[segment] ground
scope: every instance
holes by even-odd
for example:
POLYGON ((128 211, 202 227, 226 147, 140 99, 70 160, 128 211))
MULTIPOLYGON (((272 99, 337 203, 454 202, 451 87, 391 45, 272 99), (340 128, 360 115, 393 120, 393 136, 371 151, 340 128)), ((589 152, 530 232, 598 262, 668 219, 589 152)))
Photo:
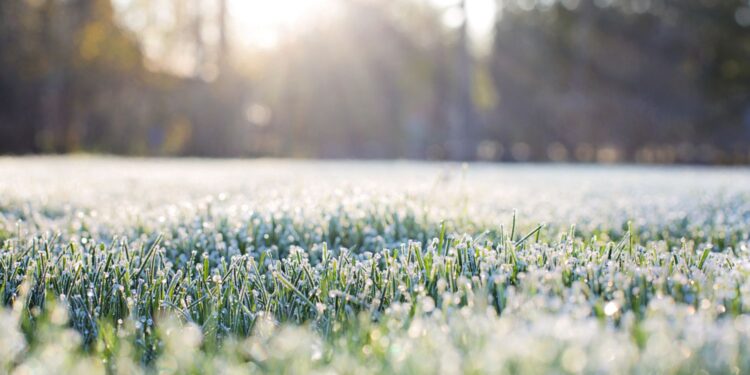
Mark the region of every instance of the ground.
POLYGON ((0 293, 5 307, 0 310, 0 372, 20 373, 210 373, 214 372, 469 373, 738 373, 750 373, 750 240, 750 169, 734 168, 456 164, 399 162, 342 162, 134 159, 103 157, 43 158, 0 158, 0 293))

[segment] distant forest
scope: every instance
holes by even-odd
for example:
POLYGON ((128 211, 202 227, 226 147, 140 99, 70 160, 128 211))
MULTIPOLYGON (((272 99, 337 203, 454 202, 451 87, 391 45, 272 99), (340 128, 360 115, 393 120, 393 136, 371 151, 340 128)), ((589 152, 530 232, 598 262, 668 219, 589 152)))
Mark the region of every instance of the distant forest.
POLYGON ((444 12, 465 11, 463 0, 448 10, 424 0, 338 0, 338 16, 284 39, 273 49, 240 49, 227 29, 227 0, 192 0, 134 1, 125 9, 108 0, 1 0, 0 5, 0 154, 97 152, 130 155, 237 157, 405 158, 451 160, 688 163, 750 164, 750 4, 744 0, 527 0, 500 2, 494 32, 487 48, 475 48, 465 20, 447 25, 444 12), (147 31, 128 25, 127 17, 150 14, 154 3, 172 9, 173 21, 147 31), (191 69, 178 73, 145 52, 148 42, 179 52, 191 69), (210 2, 213 12, 200 11, 210 2))

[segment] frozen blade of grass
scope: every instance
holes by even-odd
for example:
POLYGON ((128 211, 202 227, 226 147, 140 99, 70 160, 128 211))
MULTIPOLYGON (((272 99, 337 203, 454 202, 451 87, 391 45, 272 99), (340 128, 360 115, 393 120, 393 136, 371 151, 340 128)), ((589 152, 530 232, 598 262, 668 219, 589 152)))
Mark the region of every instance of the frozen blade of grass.
POLYGON ((273 276, 279 281, 286 287, 292 291, 312 308, 315 309, 315 304, 311 301, 289 281, 278 271, 274 271, 273 276))
POLYGON ((162 239, 162 235, 159 234, 141 261, 138 269, 135 274, 135 280, 138 279, 145 268, 147 263, 153 255, 162 239))
POLYGON ((440 230, 438 240, 437 250, 439 255, 440 255, 444 254, 444 250, 443 247, 445 243, 446 229, 446 224, 444 220, 443 219, 440 223, 440 230))
POLYGON ((539 233, 544 226, 546 224, 539 224, 538 226, 522 238, 514 243, 514 246, 517 247, 521 245, 528 239, 532 236, 539 233))
POLYGON ((701 256, 698 266, 698 268, 702 270, 704 269, 704 265, 709 255, 711 250, 710 247, 707 246, 704 250, 701 256))

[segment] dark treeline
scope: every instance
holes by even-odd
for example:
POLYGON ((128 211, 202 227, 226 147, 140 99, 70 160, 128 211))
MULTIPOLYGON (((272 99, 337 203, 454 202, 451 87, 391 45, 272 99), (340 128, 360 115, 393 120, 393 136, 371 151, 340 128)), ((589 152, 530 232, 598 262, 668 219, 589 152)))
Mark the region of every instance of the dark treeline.
POLYGON ((501 2, 490 46, 475 49, 465 19, 446 23, 447 14, 462 14, 465 2, 440 7, 427 0, 332 0, 338 12, 280 40, 273 48, 238 48, 237 35, 228 32, 227 0, 190 0, 130 1, 127 8, 117 7, 109 0, 6 0, 0 2, 0 153, 45 153, 98 152, 133 155, 400 158, 472 160, 733 163, 750 163, 750 5, 741 0, 522 0, 501 2), (140 29, 127 20, 171 9, 171 23, 140 29), (158 57, 145 52, 149 43, 167 51, 158 57))

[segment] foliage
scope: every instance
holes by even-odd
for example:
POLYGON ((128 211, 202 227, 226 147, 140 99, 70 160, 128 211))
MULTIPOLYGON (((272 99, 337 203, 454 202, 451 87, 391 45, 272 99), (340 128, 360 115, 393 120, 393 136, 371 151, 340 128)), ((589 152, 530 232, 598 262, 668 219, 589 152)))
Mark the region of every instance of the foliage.
POLYGON ((529 145, 532 160, 547 157, 549 144, 568 152, 567 158, 597 160, 595 153, 581 151, 581 145, 596 146, 609 145, 618 150, 620 159, 668 162, 678 160, 698 162, 727 161, 746 153, 750 91, 747 65, 738 61, 747 61, 750 56, 750 31, 734 19, 747 5, 742 1, 698 2, 672 1, 597 1, 555 2, 549 6, 540 5, 532 10, 522 9, 527 2, 512 1, 498 24, 491 66, 501 101, 495 112, 504 122, 516 125, 492 129, 493 136, 507 143, 524 142, 529 145))
POLYGON ((439 6, 428 0, 330 1, 338 10, 289 35, 283 35, 273 49, 245 48, 227 32, 226 19, 204 9, 226 6, 227 0, 151 1, 70 0, 7 0, 0 4, 0 153, 48 153, 93 152, 133 155, 260 156, 348 158, 392 158, 526 161, 747 163, 750 140, 750 8, 745 1, 595 0, 502 1, 494 30, 486 45, 473 43, 466 24, 445 21, 462 17, 460 4, 439 6), (164 51, 155 57, 154 48, 164 51))

